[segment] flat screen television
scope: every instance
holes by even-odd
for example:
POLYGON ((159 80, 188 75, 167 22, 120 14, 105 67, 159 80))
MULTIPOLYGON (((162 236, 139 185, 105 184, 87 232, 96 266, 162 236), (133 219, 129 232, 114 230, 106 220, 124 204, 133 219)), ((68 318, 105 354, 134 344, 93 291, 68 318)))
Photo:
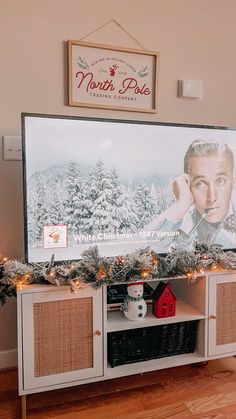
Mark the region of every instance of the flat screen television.
POLYGON ((25 239, 26 257, 28 262, 41 262, 48 261, 53 253, 57 262, 79 259, 83 251, 94 245, 98 246, 100 254, 106 256, 124 255, 140 248, 148 246, 157 253, 166 254, 173 247, 179 246, 190 249, 196 241, 219 244, 226 250, 236 248, 236 198, 234 185, 233 162, 236 156, 236 130, 223 127, 199 126, 181 124, 161 123, 33 114, 24 113, 22 118, 25 218, 25 239))

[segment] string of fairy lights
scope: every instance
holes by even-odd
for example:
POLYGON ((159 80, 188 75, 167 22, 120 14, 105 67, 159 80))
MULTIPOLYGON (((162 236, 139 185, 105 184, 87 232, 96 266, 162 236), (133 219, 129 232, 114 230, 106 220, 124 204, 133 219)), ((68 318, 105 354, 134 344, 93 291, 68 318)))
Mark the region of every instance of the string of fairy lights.
POLYGON ((17 260, 5 257, 0 257, 0 303, 3 304, 8 296, 16 295, 16 291, 30 284, 48 284, 60 286, 69 285, 72 291, 76 292, 88 284, 96 288, 104 284, 126 283, 133 282, 138 280, 165 279, 182 276, 186 277, 188 282, 194 282, 198 276, 204 275, 206 271, 236 270, 236 254, 232 251, 224 251, 220 246, 204 243, 195 243, 194 249, 190 250, 179 248, 173 249, 166 255, 159 255, 147 248, 139 249, 134 252, 127 255, 120 255, 113 257, 103 257, 99 255, 97 246, 91 247, 83 253, 80 259, 76 261, 55 263, 53 254, 51 260, 46 263, 34 263, 30 264, 17 260))

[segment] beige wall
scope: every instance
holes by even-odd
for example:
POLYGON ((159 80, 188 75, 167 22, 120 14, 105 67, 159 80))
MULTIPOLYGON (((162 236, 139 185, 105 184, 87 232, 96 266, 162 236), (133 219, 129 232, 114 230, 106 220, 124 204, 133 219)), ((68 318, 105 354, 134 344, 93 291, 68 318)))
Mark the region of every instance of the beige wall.
MULTIPOLYGON (((236 35, 236 27, 235 23, 236 7, 235 0, 102 0, 0 0, 0 135, 20 135, 20 112, 29 112, 121 118, 220 125, 236 126, 236 85, 235 81, 236 67, 235 43, 236 35), (66 40, 71 39, 80 39, 112 19, 116 19, 119 23, 148 49, 160 51, 161 62, 160 71, 159 114, 145 114, 67 107, 66 40), (189 99, 181 99, 177 97, 177 79, 203 79, 203 97, 201 101, 189 99)), ((0 253, 14 257, 23 256, 23 242, 21 162, 11 161, 3 161, 0 153, 0 253)), ((0 351, 16 348, 16 328, 15 299, 0 309, 0 351)), ((137 44, 115 25, 111 23, 90 36, 85 40, 138 48, 137 44)))

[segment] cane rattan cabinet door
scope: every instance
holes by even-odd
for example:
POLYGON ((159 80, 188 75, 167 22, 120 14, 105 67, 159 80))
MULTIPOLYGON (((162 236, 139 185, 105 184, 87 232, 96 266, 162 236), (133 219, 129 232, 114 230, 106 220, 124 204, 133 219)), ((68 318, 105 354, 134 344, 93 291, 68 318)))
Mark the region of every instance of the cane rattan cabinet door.
POLYGON ((74 294, 69 291, 71 290, 36 292, 21 294, 22 314, 22 329, 23 385, 24 390, 73 382, 103 375, 102 332, 102 293, 100 289, 95 290, 91 287, 87 287, 74 294))
POLYGON ((228 273, 229 274, 222 274, 209 277, 209 343, 208 349, 209 347, 208 355, 215 355, 236 352, 236 275, 228 273))

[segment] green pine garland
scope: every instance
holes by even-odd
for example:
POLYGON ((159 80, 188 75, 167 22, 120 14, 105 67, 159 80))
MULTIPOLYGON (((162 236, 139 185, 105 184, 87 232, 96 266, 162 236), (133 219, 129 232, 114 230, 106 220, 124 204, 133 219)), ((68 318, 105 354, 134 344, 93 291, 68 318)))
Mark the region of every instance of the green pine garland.
POLYGON ((68 285, 74 290, 81 288, 87 283, 96 288, 104 284, 111 284, 124 282, 126 283, 137 280, 146 280, 154 278, 167 278, 179 276, 186 276, 189 281, 194 281, 197 275, 205 270, 232 270, 236 269, 236 253, 229 251, 225 252, 220 245, 211 245, 207 243, 195 243, 194 249, 189 251, 180 248, 172 249, 170 253, 165 256, 160 256, 148 248, 140 249, 130 254, 123 256, 109 257, 100 257, 97 246, 91 247, 83 253, 80 260, 67 263, 54 264, 54 255, 48 263, 28 264, 14 260, 0 260, 0 304, 3 305, 6 301, 7 297, 15 296, 17 287, 35 283, 39 284, 68 285))

